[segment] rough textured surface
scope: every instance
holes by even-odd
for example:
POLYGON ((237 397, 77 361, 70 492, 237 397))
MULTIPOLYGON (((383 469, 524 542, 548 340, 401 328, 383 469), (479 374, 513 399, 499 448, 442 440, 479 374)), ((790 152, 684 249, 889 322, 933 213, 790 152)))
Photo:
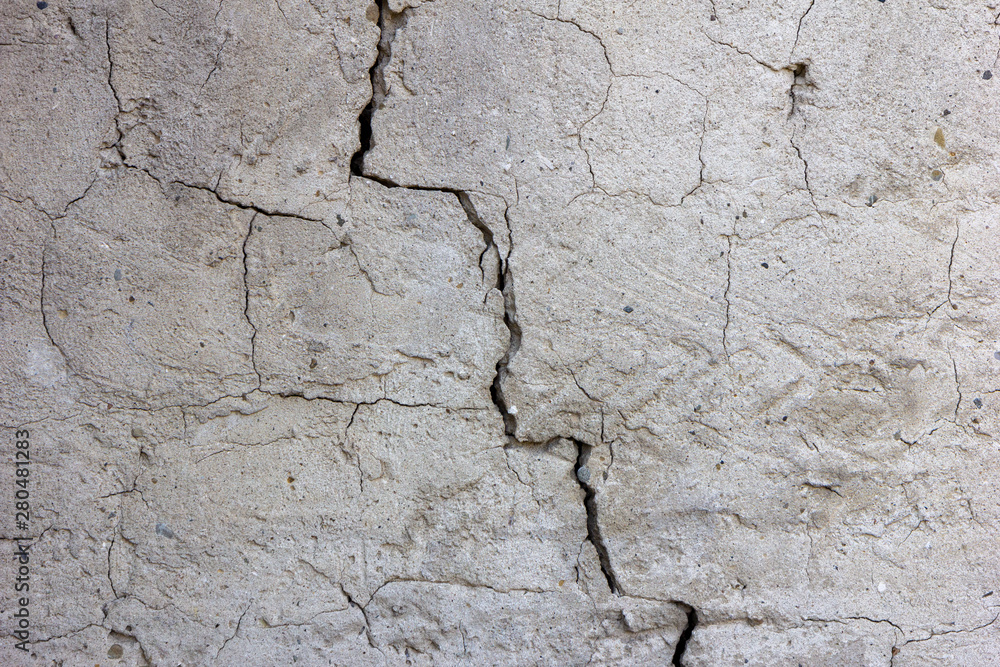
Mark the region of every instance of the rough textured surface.
POLYGON ((476 664, 625 665, 993 665, 1000 651, 999 308, 998 6, 935 2, 612 3, 595 0, 368 0, 0 2, 0 362, 4 565, 0 570, 0 663, 14 665, 476 664), (15 544, 31 542, 30 639, 18 648, 15 544), (30 431, 29 522, 15 522, 16 441, 30 431))

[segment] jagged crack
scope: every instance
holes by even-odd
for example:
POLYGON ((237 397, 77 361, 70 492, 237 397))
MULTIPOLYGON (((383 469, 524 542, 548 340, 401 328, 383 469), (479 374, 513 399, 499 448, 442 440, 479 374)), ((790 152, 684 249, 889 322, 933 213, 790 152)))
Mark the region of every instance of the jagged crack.
POLYGON ((575 469, 576 478, 581 488, 584 492, 584 503, 587 515, 587 540, 591 542, 597 552, 602 571, 606 579, 611 592, 621 596, 623 592, 612 567, 608 550, 601 533, 596 502, 596 492, 590 483, 591 472, 587 464, 593 447, 577 440, 573 440, 577 447, 578 453, 575 469))
POLYGON ((512 437, 517 430, 513 407, 508 406, 502 390, 502 384, 511 356, 519 346, 521 334, 516 319, 513 295, 510 284, 508 259, 500 256, 492 231, 480 218, 467 192, 452 188, 401 185, 383 176, 365 171, 365 158, 373 143, 372 115, 382 103, 388 91, 384 76, 384 70, 391 57, 391 48, 397 32, 405 23, 406 11, 395 13, 391 11, 386 0, 380 0, 378 22, 380 33, 377 56, 369 71, 372 89, 372 97, 359 115, 359 149, 351 158, 351 173, 353 177, 362 177, 379 183, 385 187, 451 193, 457 197, 470 223, 483 232, 484 248, 478 259, 485 285, 487 278, 483 260, 489 252, 497 252, 497 273, 494 287, 503 294, 505 307, 504 323, 510 333, 507 349, 496 365, 496 373, 490 388, 491 399, 503 419, 505 434, 512 437))
POLYGON ((250 290, 247 247, 258 213, 255 212, 248 224, 247 234, 243 242, 242 248, 243 270, 244 296, 244 317, 252 330, 250 341, 251 350, 250 359, 252 367, 258 379, 257 389, 262 388, 262 377, 257 366, 256 357, 256 338, 259 331, 250 316, 250 290))
POLYGON ((688 605, 684 605, 689 607, 687 613, 687 624, 679 637, 672 660, 671 664, 678 667, 683 666, 683 658, 689 642, 694 630, 698 624, 698 618, 696 610, 688 605))
POLYGON ((395 13, 391 11, 386 0, 380 0, 377 4, 379 11, 377 22, 380 32, 377 56, 369 71, 372 90, 372 97, 359 115, 359 133, 360 145, 358 150, 351 158, 351 173, 355 176, 364 176, 364 160, 366 153, 372 148, 372 114, 382 103, 387 92, 384 77, 384 69, 391 57, 391 46, 398 28, 402 25, 405 12, 395 13))

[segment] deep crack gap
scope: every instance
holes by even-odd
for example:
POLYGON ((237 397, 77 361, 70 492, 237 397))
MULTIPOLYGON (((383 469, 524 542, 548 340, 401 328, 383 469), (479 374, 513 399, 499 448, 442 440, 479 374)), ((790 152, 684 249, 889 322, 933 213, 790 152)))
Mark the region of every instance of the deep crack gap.
MULTIPOLYGON (((403 186, 379 175, 365 173, 365 156, 372 147, 372 118, 374 111, 385 97, 384 68, 391 56, 391 44, 400 25, 402 14, 393 14, 386 4, 386 0, 381 0, 378 4, 379 11, 378 22, 380 33, 377 58, 369 70, 372 92, 372 96, 359 117, 359 150, 351 157, 351 176, 366 178, 387 187, 452 193, 457 197, 470 222, 482 232, 485 247, 479 258, 480 267, 483 271, 483 259, 491 250, 497 252, 497 273, 495 286, 504 296, 504 323, 510 333, 507 349, 496 365, 496 373, 490 387, 491 399, 501 416, 506 436, 515 436, 516 423, 503 395, 502 382, 510 358, 520 342, 520 332, 514 312, 513 298, 508 287, 506 260, 500 257, 498 247, 488 226, 482 222, 467 192, 451 188, 436 188, 417 186, 403 186)), ((483 273, 484 284, 487 277, 483 273)))
POLYGON ((687 614, 687 625, 679 636, 671 664, 677 667, 682 667, 682 660, 693 632, 698 624, 697 612, 693 607, 689 607, 687 614))
POLYGON ((380 32, 376 58, 369 71, 372 93, 370 100, 359 116, 359 131, 360 147, 351 158, 350 169, 353 176, 364 176, 364 160, 366 153, 372 148, 372 116, 375 109, 385 97, 386 88, 384 82, 383 70, 391 55, 391 45, 403 13, 393 14, 387 5, 387 0, 378 0, 376 4, 379 12, 377 22, 380 32))
MULTIPOLYGON (((371 118, 374 106, 374 95, 362 112, 359 118, 360 129, 359 133, 360 141, 360 147, 356 153, 352 156, 350 166, 351 174, 355 176, 363 176, 364 156, 371 147, 371 139, 372 133, 371 122, 371 118)), ((373 65, 371 69, 373 79, 374 77, 374 71, 377 65, 373 65)))
POLYGON ((622 590, 611 565, 609 553, 602 536, 599 524, 596 503, 596 492, 590 484, 591 472, 587 464, 593 447, 577 440, 571 440, 576 444, 578 453, 575 469, 576 478, 581 488, 585 491, 584 504, 587 515, 587 540, 591 542, 597 552, 602 571, 613 594, 622 595, 622 590))
MULTIPOLYGON (((503 419, 506 435, 515 441, 516 421, 503 395, 502 381, 506 374, 509 360, 520 344, 521 332, 516 320, 516 312, 506 262, 499 255, 499 249, 488 226, 482 222, 467 192, 458 189, 401 185, 383 177, 364 173, 364 158, 372 146, 372 117, 374 111, 385 95, 383 70, 391 54, 391 43, 399 24, 398 20, 401 15, 392 15, 385 0, 378 2, 380 35, 377 58, 369 70, 372 88, 372 97, 359 116, 359 149, 351 158, 351 175, 375 181, 386 187, 451 193, 457 197, 470 222, 482 232, 485 247, 479 258, 480 269, 483 269, 483 257, 491 250, 497 251, 497 274, 495 286, 504 296, 504 323, 511 335, 507 349, 496 365, 496 373, 490 389, 492 401, 503 419), (386 31, 387 16, 391 23, 391 35, 386 31)), ((624 594, 612 567, 609 553, 600 530, 595 490, 589 482, 591 473, 587 464, 593 447, 583 442, 573 439, 578 454, 574 470, 577 481, 584 493, 584 505, 587 517, 587 539, 596 549, 601 568, 610 590, 615 596, 624 594)), ((686 626, 679 636, 671 664, 680 666, 689 641, 698 622, 697 611, 688 605, 682 605, 688 608, 686 626)), ((373 641, 369 628, 369 642, 373 641)))

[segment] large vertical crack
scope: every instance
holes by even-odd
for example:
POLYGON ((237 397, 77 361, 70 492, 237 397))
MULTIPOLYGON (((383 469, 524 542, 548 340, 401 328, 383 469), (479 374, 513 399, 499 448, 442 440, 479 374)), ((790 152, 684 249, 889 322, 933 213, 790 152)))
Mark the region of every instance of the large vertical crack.
POLYGON ((696 610, 689 605, 683 605, 687 607, 687 623, 679 637, 672 660, 671 664, 677 667, 683 667, 683 659, 689 642, 694 630, 698 623, 698 618, 696 610))
POLYGON ((117 111, 114 118, 115 130, 117 135, 113 144, 106 147, 115 149, 120 160, 125 164, 125 155, 121 145, 124 138, 121 125, 121 116, 124 112, 122 100, 114 84, 113 77, 114 64, 112 56, 112 50, 110 38, 110 16, 106 16, 105 27, 106 55, 108 62, 108 75, 107 80, 108 86, 115 100, 117 111))
POLYGON ((587 465, 593 447, 577 440, 572 440, 577 447, 578 454, 575 467, 575 472, 577 480, 584 493, 584 504, 587 516, 587 540, 591 542, 597 552, 602 572, 612 593, 621 596, 623 592, 612 566, 609 553, 601 532, 596 503, 596 491, 590 483, 591 471, 587 465))
MULTIPOLYGON (((503 419, 505 434, 510 437, 516 436, 516 413, 507 403, 503 393, 502 385, 507 373, 507 369, 510 359, 520 345, 521 333, 516 321, 516 315, 513 291, 509 279, 509 257, 501 257, 492 232, 479 216, 468 193, 461 191, 455 191, 471 223, 482 232, 485 247, 479 258, 479 262, 485 285, 486 279, 483 259, 490 252, 495 253, 497 265, 494 287, 504 296, 504 313, 503 320, 508 332, 507 347, 496 365, 496 372, 490 388, 491 399, 503 419)), ((509 236, 510 230, 506 209, 505 214, 509 236)))
MULTIPOLYGON (((391 14, 384 0, 379 5, 380 13, 378 21, 381 31, 377 58, 370 70, 373 96, 359 117, 359 149, 351 159, 351 178, 365 178, 379 183, 385 187, 448 193, 455 195, 464 211, 470 224, 481 231, 484 247, 478 259, 485 288, 487 281, 485 259, 490 252, 496 253, 496 275, 493 287, 503 295, 504 303, 503 322, 509 333, 506 349, 496 364, 496 371, 490 389, 491 398, 503 421, 506 436, 516 443, 516 408, 508 403, 503 391, 503 386, 511 359, 521 345, 521 331, 517 322, 516 309, 509 260, 513 243, 508 205, 504 212, 509 242, 507 257, 501 257, 493 231, 481 219, 468 192, 451 188, 412 185, 404 186, 365 170, 365 156, 372 147, 372 116, 385 97, 384 69, 391 56, 391 45, 397 30, 404 22, 403 14, 391 14)), ((569 439, 577 446, 577 458, 574 470, 578 483, 584 494, 584 505, 587 517, 587 539, 594 547, 610 591, 615 595, 622 595, 623 591, 612 566, 609 552, 601 532, 596 501, 596 490, 590 483, 590 471, 587 463, 593 447, 579 440, 569 439)), ((688 636, 697 619, 689 613, 688 636)))
POLYGON ((251 348, 250 361, 258 380, 257 389, 262 388, 262 377, 258 369, 256 361, 256 339, 258 331, 249 314, 250 295, 247 247, 252 233, 254 223, 260 213, 254 212, 249 221, 247 233, 242 246, 243 274, 243 280, 245 292, 245 298, 243 314, 252 331, 250 340, 251 348))
POLYGON ((509 266, 509 254, 513 247, 513 240, 510 233, 509 207, 503 211, 508 232, 508 256, 498 263, 496 288, 502 293, 504 301, 504 324, 509 333, 507 348, 496 364, 496 372, 491 387, 491 397, 504 422, 505 434, 512 439, 516 437, 516 410, 508 404, 503 392, 503 383, 507 376, 510 361, 521 345, 521 330, 517 322, 515 301, 512 278, 509 266))
MULTIPOLYGON (((468 192, 452 188, 419 186, 415 185, 404 186, 365 170, 365 157, 372 147, 372 115, 381 105, 388 91, 385 84, 384 71, 392 56, 392 44, 399 29, 405 24, 406 11, 395 13, 390 10, 386 0, 379 0, 379 16, 377 21, 380 31, 377 57, 369 70, 372 89, 372 97, 359 115, 359 149, 351 158, 351 175, 355 178, 364 178, 377 182, 386 187, 455 194, 467 217, 468 221, 482 233, 484 248, 478 259, 484 284, 488 283, 483 259, 491 252, 496 253, 496 276, 493 287, 500 291, 504 299, 504 323, 509 332, 507 348, 496 365, 496 372, 490 387, 491 399, 503 419, 505 435, 513 437, 516 431, 515 408, 508 405, 503 394, 502 386, 510 359, 520 345, 521 333, 516 321, 516 313, 509 268, 509 250, 507 257, 501 257, 491 229, 481 219, 468 192)), ((508 216, 509 207, 504 213, 510 241, 510 222, 508 216)))
POLYGON ((391 56, 391 47, 397 31, 405 21, 405 12, 395 13, 391 11, 386 0, 376 0, 379 11, 377 25, 381 29, 376 58, 369 71, 372 90, 372 97, 359 115, 359 132, 360 146, 352 157, 350 167, 353 176, 364 176, 364 155, 372 148, 372 116, 375 110, 381 106, 387 92, 384 77, 384 69, 391 56))
MULTIPOLYGON (((491 250, 496 250, 497 247, 494 240, 492 232, 486 224, 482 222, 468 194, 463 191, 457 191, 456 195, 465 212, 470 223, 474 225, 482 234, 484 242, 484 250, 480 253, 478 261, 484 285, 486 284, 485 268, 483 265, 484 259, 491 250)), ((502 274, 499 269, 497 272, 496 286, 502 289, 502 274)), ((499 254, 497 254, 497 261, 500 261, 499 254)))
MULTIPOLYGON (((501 257, 493 232, 481 219, 468 192, 459 189, 413 185, 403 186, 387 178, 365 171, 365 156, 372 147, 372 116, 386 96, 384 69, 391 57, 391 46, 397 30, 404 22, 404 15, 391 13, 386 2, 382 0, 379 4, 378 24, 381 31, 377 58, 370 69, 372 97, 359 116, 359 148, 351 160, 351 178, 365 178, 379 183, 385 187, 448 193, 455 195, 467 216, 468 222, 481 231, 484 247, 478 258, 485 288, 487 280, 484 260, 489 252, 496 252, 496 275, 493 287, 503 294, 504 304, 503 322, 509 333, 507 346, 496 365, 496 371, 490 389, 491 398, 503 421, 505 433, 509 440, 516 442, 516 408, 508 403, 503 391, 503 386, 511 359, 521 345, 521 331, 517 322, 516 307, 509 261, 513 243, 508 205, 503 213, 509 242, 507 257, 501 257)), ((601 532, 596 501, 596 491, 590 483, 590 470, 586 465, 593 447, 580 441, 569 439, 577 445, 578 455, 574 471, 579 484, 584 493, 584 505, 587 517, 587 540, 591 542, 597 553, 601 568, 611 592, 616 595, 622 595, 622 590, 612 566, 609 553, 601 532)))

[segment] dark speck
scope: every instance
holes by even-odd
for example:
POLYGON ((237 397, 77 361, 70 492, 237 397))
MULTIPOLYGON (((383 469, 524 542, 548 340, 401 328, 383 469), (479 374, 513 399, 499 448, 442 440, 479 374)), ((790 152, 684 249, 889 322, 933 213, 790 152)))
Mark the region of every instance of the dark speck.
POLYGON ((787 422, 788 418, 787 414, 786 416, 783 416, 782 419, 783 422, 787 422))
POLYGON ((37 8, 43 10, 47 8, 48 4, 49 3, 42 1, 40 1, 36 3, 37 8))
POLYGON ((337 214, 336 217, 338 226, 343 226, 346 222, 344 218, 339 214, 337 214))
POLYGON ((766 269, 770 267, 769 266, 767 262, 763 262, 762 261, 761 266, 766 269))
POLYGON ((987 70, 983 73, 982 77, 984 80, 988 80, 992 78, 992 74, 991 70, 987 70))
POLYGON ((946 116, 951 114, 950 110, 946 109, 943 112, 943 116, 946 116))
POLYGON ((114 279, 119 282, 122 278, 122 273, 120 269, 116 269, 114 275, 114 279))
POLYGON ((977 409, 982 407, 982 400, 978 397, 973 400, 973 402, 977 409))
POLYGON ((633 308, 630 306, 626 306, 623 308, 624 312, 629 313, 633 312, 633 308))

